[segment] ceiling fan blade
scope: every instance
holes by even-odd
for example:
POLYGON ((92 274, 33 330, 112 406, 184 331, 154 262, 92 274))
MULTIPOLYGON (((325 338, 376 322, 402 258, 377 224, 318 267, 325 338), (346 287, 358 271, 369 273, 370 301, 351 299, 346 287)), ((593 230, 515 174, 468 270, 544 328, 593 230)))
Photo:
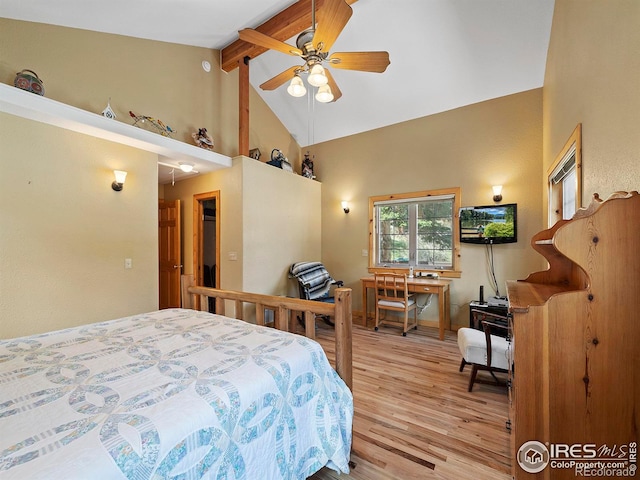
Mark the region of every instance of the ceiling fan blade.
POLYGON ((317 13, 317 24, 315 33, 313 39, 313 43, 316 48, 321 41, 323 45, 321 51, 328 52, 343 29, 353 13, 352 8, 343 0, 325 0, 322 6, 317 13))
POLYGON ((273 90, 285 83, 292 78, 293 78, 297 70, 302 68, 299 66, 293 66, 260 85, 260 88, 264 90, 273 90))
POLYGON ((267 35, 261 33, 256 30, 246 28, 248 29, 239 30, 239 38, 244 41, 266 48, 278 51, 287 54, 300 56, 303 52, 299 49, 284 42, 275 39, 267 35))
POLYGON ((349 52, 333 53, 327 60, 330 64, 332 68, 354 70, 381 73, 385 71, 390 62, 388 52, 381 51, 375 52, 349 52))
POLYGON ((328 81, 328 84, 334 97, 335 98, 331 101, 333 102, 337 101, 342 95, 341 91, 337 85, 334 78, 331 74, 328 69, 325 69, 325 73, 327 77, 328 81))

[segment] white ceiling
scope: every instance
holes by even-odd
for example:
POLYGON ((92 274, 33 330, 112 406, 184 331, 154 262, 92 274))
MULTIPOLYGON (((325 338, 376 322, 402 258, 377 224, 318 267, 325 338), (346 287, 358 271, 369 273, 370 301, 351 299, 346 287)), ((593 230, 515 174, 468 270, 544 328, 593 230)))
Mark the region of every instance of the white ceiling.
MULTIPOLYGON (((333 52, 380 50, 389 51, 391 63, 384 74, 332 69, 332 73, 343 94, 337 102, 322 104, 310 101, 311 96, 294 99, 286 93, 286 85, 274 91, 264 92, 257 86, 301 60, 272 50, 250 61, 250 82, 302 147, 322 142, 542 86, 554 4, 553 0, 360 0, 352 5, 353 15, 333 46, 333 52)), ((86 0, 0 0, 0 17, 12 18, 197 46, 220 49, 237 39, 237 31, 246 27, 255 27, 296 1, 294 0, 86 0)))

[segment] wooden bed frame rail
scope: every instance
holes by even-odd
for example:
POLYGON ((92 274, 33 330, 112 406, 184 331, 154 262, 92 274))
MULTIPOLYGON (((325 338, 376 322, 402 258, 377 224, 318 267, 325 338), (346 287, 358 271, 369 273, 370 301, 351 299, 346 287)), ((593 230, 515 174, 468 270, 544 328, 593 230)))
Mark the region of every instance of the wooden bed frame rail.
POLYGON ((207 311, 210 297, 215 298, 216 314, 226 315, 225 310, 226 301, 231 301, 235 303, 235 319, 243 320, 244 303, 254 304, 256 308, 256 324, 265 326, 265 310, 273 310, 275 328, 285 331, 292 331, 295 318, 295 312, 302 312, 305 320, 305 336, 315 339, 315 323, 316 315, 328 315, 334 319, 335 327, 335 357, 336 371, 351 390, 352 388, 352 310, 351 288, 336 288, 335 293, 335 304, 285 297, 218 289, 193 285, 193 275, 183 275, 183 308, 193 308, 198 303, 196 299, 200 299, 200 310, 207 311))

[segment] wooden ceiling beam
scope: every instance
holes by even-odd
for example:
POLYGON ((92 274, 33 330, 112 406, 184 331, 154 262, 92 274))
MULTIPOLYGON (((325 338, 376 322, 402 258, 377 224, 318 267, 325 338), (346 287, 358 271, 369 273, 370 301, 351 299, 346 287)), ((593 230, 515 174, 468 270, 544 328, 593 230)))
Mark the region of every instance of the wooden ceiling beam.
MULTIPOLYGON (((285 41, 297 35, 311 26, 311 16, 312 0, 300 0, 254 29, 260 32, 281 41, 285 41)), ((224 71, 229 72, 238 67, 240 61, 244 61, 245 57, 255 58, 266 51, 266 49, 238 39, 226 47, 221 52, 221 66, 224 71)), ((321 8, 325 0, 316 0, 316 10, 321 8)), ((348 4, 353 4, 358 0, 344 0, 348 4)))

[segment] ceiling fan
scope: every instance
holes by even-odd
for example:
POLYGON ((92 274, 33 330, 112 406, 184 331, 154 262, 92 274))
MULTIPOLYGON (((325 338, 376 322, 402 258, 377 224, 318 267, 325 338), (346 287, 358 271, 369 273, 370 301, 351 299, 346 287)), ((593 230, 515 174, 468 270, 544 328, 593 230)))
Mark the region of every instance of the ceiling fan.
POLYGON ((302 32, 297 38, 295 47, 253 29, 244 29, 239 32, 239 39, 269 49, 300 57, 304 60, 304 64, 291 67, 260 85, 262 90, 274 90, 290 80, 290 84, 287 90, 292 96, 300 97, 306 94, 306 89, 300 75, 308 73, 308 84, 319 88, 315 98, 322 103, 334 101, 340 98, 342 94, 329 70, 323 67, 323 63, 333 68, 380 73, 384 72, 390 63, 388 52, 383 51, 330 53, 330 49, 352 15, 352 8, 343 0, 325 0, 317 12, 318 20, 316 24, 316 15, 315 0, 312 0, 312 23, 311 28, 302 32))

